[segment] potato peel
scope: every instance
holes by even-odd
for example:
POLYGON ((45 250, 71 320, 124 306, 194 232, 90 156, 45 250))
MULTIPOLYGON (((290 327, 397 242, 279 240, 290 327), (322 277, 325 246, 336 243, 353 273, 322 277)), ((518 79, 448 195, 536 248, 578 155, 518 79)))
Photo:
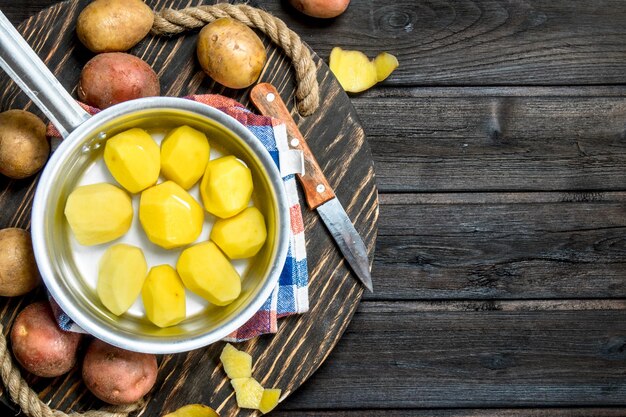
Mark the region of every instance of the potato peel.
POLYGON ((372 87, 378 82, 382 81, 388 77, 399 65, 398 61, 396 57, 386 52, 381 53, 374 60, 370 60, 363 52, 352 50, 344 50, 339 47, 335 47, 331 52, 329 63, 330 69, 333 73, 344 90, 353 93, 357 93, 362 92, 372 87))
POLYGON ((382 52, 374 60, 374 64, 376 68, 378 82, 384 81, 399 65, 397 58, 393 55, 386 52, 382 52))

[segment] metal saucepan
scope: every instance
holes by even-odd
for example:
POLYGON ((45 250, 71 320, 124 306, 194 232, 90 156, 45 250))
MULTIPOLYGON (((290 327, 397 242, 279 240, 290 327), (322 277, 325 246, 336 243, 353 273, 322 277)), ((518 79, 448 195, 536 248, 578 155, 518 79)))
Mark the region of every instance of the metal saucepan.
MULTIPOLYGON (((186 351, 208 345, 225 337, 249 320, 268 298, 276 284, 286 258, 289 235, 289 212, 282 179, 270 155, 257 138, 235 119, 209 106, 186 99, 167 97, 144 98, 115 105, 93 116, 85 112, 59 83, 4 15, 0 11, 0 65, 56 126, 64 139, 51 157, 40 178, 33 203, 31 231, 36 261, 48 291, 70 318, 86 331, 107 342, 129 350, 154 353, 170 353, 186 351), (241 297, 226 307, 203 305, 179 325, 162 329, 151 324, 140 314, 125 314, 118 317, 107 311, 98 299, 92 277, 86 277, 79 266, 86 261, 80 257, 91 256, 88 249, 77 251, 63 213, 67 196, 96 162, 102 159, 103 146, 107 138, 132 127, 139 127, 151 131, 166 130, 184 124, 206 132, 212 146, 243 160, 251 168, 255 189, 253 198, 256 206, 264 213, 268 230, 268 238, 261 252, 243 267, 241 297)), ((87 262, 98 263, 96 258, 87 262)), ((209 236, 203 231, 203 239, 209 236)))

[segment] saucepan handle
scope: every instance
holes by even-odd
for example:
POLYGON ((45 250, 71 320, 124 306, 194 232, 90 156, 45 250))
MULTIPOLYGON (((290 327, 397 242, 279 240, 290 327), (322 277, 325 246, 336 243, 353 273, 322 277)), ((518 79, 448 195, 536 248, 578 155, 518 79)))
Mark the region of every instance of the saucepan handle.
POLYGON ((90 117, 88 113, 82 109, 64 88, 0 10, 0 66, 45 114, 56 127, 64 138, 72 131, 90 117))

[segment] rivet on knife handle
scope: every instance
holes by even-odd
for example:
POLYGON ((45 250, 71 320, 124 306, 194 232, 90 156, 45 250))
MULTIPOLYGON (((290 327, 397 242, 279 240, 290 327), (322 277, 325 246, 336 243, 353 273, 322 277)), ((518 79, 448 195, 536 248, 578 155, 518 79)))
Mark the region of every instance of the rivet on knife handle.
POLYGON ((262 114, 273 116, 285 122, 291 148, 303 151, 305 169, 304 174, 299 176, 304 192, 307 203, 310 209, 314 209, 335 197, 333 190, 327 181, 319 165, 294 121, 286 106, 282 100, 278 92, 273 85, 266 83, 259 83, 251 90, 250 97, 252 101, 262 114))

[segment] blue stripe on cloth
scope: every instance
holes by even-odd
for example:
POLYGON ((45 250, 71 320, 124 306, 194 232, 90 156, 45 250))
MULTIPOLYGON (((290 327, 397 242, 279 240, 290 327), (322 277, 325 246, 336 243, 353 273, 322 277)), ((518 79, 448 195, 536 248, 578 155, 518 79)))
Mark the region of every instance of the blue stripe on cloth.
POLYGON ((286 285, 281 285, 278 290, 277 309, 277 314, 280 315, 288 314, 296 312, 295 297, 295 290, 294 286, 286 285))
POLYGON ((294 270, 293 274, 295 279, 294 284, 298 287, 306 287, 308 284, 308 269, 307 258, 305 258, 295 262, 294 270))

